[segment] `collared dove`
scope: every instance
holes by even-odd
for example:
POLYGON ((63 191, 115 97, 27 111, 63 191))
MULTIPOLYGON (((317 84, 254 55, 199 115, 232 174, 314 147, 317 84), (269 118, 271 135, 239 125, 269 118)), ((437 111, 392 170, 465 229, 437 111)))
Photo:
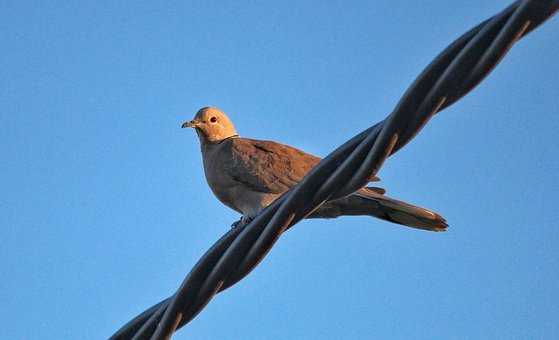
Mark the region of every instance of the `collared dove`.
MULTIPOLYGON (((259 212, 295 185, 315 166, 320 162, 320 158, 290 146, 270 141, 240 138, 232 122, 225 113, 215 107, 205 107, 198 111, 193 120, 185 122, 182 127, 194 128, 199 137, 206 179, 215 196, 225 205, 242 214, 242 218, 234 226, 250 222, 259 212)), ((350 195, 336 200, 326 202, 308 217, 313 218, 335 218, 340 216, 359 215, 371 216, 410 227, 432 231, 445 231, 447 227, 445 219, 435 212, 384 196, 384 189, 373 187, 365 187, 350 195)), ((371 181, 378 181, 375 176, 371 181)))

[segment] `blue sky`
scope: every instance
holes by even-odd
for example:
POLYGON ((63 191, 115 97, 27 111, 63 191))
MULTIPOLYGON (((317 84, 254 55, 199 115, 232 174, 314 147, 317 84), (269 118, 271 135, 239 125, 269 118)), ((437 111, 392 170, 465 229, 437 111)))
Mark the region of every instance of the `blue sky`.
MULTIPOLYGON (((0 6, 0 155, 0 241, 0 306, 0 339, 104 339, 135 315, 173 292, 202 253, 239 217, 217 201, 205 183, 196 136, 178 127, 202 106, 215 105, 228 112, 242 135, 284 142, 323 156, 359 131, 388 115, 412 80, 447 44, 477 23, 508 5, 510 1, 382 1, 289 1, 66 2, 1 1, 0 6)), ((556 206, 559 189, 559 62, 559 20, 555 17, 514 47, 502 63, 474 92, 433 119, 417 138, 386 163, 380 174, 389 195, 439 211, 451 224, 448 233, 423 232, 364 217, 304 221, 283 236, 261 265, 238 285, 216 297, 194 321, 176 334, 175 339, 558 339, 559 290, 559 211, 556 206)))

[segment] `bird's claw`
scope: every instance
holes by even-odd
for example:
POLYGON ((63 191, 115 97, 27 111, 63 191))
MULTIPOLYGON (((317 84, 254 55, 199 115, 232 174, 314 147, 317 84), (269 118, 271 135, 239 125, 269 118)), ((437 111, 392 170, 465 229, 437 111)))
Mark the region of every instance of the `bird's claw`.
POLYGON ((240 227, 242 227, 248 224, 252 221, 252 218, 248 217, 242 216, 239 220, 232 223, 231 228, 234 229, 240 227))
POLYGON ((232 223, 231 225, 231 229, 234 229, 240 226, 241 226, 242 221, 240 218, 239 220, 232 223))

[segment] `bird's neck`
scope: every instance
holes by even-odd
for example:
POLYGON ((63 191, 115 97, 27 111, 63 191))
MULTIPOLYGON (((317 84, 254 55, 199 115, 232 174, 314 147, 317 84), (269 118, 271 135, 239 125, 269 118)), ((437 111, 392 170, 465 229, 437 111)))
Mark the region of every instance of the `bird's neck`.
POLYGON ((215 149, 218 144, 216 143, 210 142, 206 139, 202 137, 200 137, 200 145, 202 154, 206 154, 210 152, 215 149))
POLYGON ((200 141, 201 151, 204 154, 210 153, 221 146, 224 142, 225 143, 231 139, 235 138, 239 138, 239 135, 236 134, 223 139, 218 141, 211 141, 207 139, 204 135, 200 133, 198 136, 200 141))

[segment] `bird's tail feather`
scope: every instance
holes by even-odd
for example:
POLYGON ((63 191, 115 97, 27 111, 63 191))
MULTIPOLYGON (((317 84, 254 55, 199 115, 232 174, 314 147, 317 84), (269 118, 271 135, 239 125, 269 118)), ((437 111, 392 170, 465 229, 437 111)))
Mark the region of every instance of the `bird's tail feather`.
POLYGON ((377 190, 370 190, 373 188, 363 188, 355 193, 346 197, 333 201, 327 202, 311 215, 310 218, 334 218, 339 216, 366 215, 375 217, 406 226, 431 231, 445 231, 448 226, 445 219, 441 216, 433 211, 391 198, 382 194, 377 190))

